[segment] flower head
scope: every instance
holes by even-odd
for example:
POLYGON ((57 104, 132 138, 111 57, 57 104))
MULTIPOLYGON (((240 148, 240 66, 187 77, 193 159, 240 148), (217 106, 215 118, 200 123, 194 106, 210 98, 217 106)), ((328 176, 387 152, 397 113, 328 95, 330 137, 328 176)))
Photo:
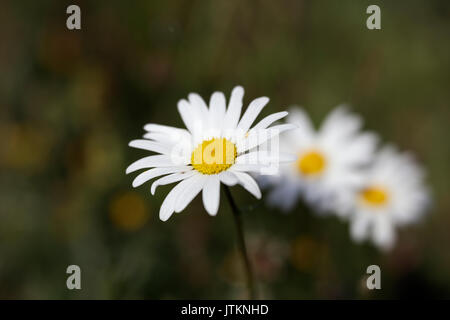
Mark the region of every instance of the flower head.
POLYGON ((165 175, 152 183, 151 191, 152 195, 158 186, 179 182, 169 193, 162 204, 159 217, 165 222, 174 212, 180 212, 202 191, 203 204, 209 215, 217 215, 220 197, 220 184, 232 185, 239 184, 256 197, 261 198, 260 188, 248 172, 264 172, 277 167, 279 162, 295 160, 288 155, 280 154, 276 144, 269 149, 269 145, 279 133, 295 127, 291 124, 271 125, 276 121, 286 116, 288 112, 281 112, 269 115, 252 127, 257 117, 269 100, 266 96, 252 101, 241 118, 244 90, 239 86, 233 89, 227 108, 225 96, 222 92, 213 92, 208 105, 198 94, 192 93, 188 95, 188 100, 183 99, 178 102, 178 110, 187 129, 176 128, 154 124, 148 124, 144 127, 147 132, 142 139, 130 141, 130 146, 158 153, 136 161, 127 168, 126 174, 143 169, 148 169, 137 176, 132 183, 135 188, 150 180, 165 175))
POLYGON ((390 249, 395 241, 394 226, 408 224, 417 220, 424 212, 430 202, 429 192, 423 183, 424 177, 424 172, 414 161, 409 154, 397 152, 393 146, 383 148, 376 156, 373 164, 368 171, 365 183, 361 189, 355 193, 351 218, 351 236, 358 242, 370 237, 376 245, 383 249, 390 249))
POLYGON ((374 134, 360 131, 362 122, 359 117, 347 111, 346 107, 340 106, 331 112, 325 120, 320 129, 316 131, 306 113, 300 108, 292 108, 287 121, 294 124, 298 127, 290 131, 280 139, 280 151, 289 150, 296 153, 297 159, 294 163, 281 166, 279 177, 269 177, 262 181, 274 186, 269 196, 269 202, 286 210, 292 209, 300 195, 320 212, 327 210, 333 210, 343 215, 348 212, 354 190, 360 186, 364 179, 364 168, 371 160, 378 139, 374 134))

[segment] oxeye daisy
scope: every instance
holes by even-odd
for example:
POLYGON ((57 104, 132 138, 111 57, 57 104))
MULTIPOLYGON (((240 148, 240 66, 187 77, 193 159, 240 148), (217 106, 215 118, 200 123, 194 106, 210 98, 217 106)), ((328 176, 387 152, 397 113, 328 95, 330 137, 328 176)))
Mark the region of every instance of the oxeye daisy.
POLYGON ((424 184, 424 172, 415 162, 409 153, 400 153, 392 146, 386 146, 376 156, 372 165, 368 171, 366 180, 363 186, 355 195, 354 200, 353 213, 350 218, 351 224, 351 235, 356 242, 369 238, 381 249, 390 249, 395 242, 395 227, 411 223, 420 218, 430 202, 429 192, 424 184))
POLYGON ((269 100, 267 97, 260 97, 251 102, 241 118, 244 91, 239 85, 233 89, 227 108, 225 96, 221 91, 212 94, 208 105, 198 94, 190 93, 187 100, 183 99, 178 102, 178 110, 187 129, 178 128, 148 123, 144 128, 147 132, 142 139, 130 141, 129 146, 150 151, 158 154, 148 156, 133 163, 126 170, 126 174, 148 168, 133 180, 133 187, 137 187, 152 179, 165 175, 152 183, 150 193, 155 194, 156 186, 179 182, 168 194, 160 208, 160 219, 166 221, 175 212, 181 212, 201 191, 204 207, 211 216, 217 215, 220 199, 220 183, 230 186, 239 184, 257 198, 261 197, 260 189, 248 172, 258 172, 281 161, 291 161, 295 159, 274 150, 270 153, 257 147, 272 141, 282 132, 295 127, 291 124, 271 125, 276 121, 286 116, 288 112, 280 112, 267 116, 253 127, 251 126, 269 100))
POLYGON ((364 176, 363 168, 368 164, 372 157, 377 142, 377 138, 374 134, 360 131, 362 123, 361 118, 349 112, 345 106, 339 106, 329 114, 319 129, 315 130, 307 114, 300 108, 291 108, 287 121, 298 126, 295 130, 290 131, 280 138, 280 151, 288 150, 298 156, 295 162, 281 166, 279 176, 262 178, 263 185, 274 186, 268 197, 268 202, 287 211, 293 208, 297 201, 299 196, 303 196, 307 203, 311 204, 320 212, 332 210, 342 215, 348 212, 354 190, 362 183, 364 176))
POLYGON ((201 191, 204 207, 211 216, 217 215, 220 201, 220 185, 225 184, 225 193, 230 203, 236 227, 239 246, 246 270, 249 298, 256 298, 250 263, 245 244, 240 211, 233 199, 228 186, 239 184, 257 198, 262 196, 256 181, 247 172, 276 173, 273 169, 277 169, 279 162, 295 160, 288 154, 280 154, 277 142, 271 146, 281 132, 294 128, 292 124, 270 125, 286 116, 288 112, 279 112, 265 117, 253 127, 251 126, 270 99, 266 97, 257 98, 251 102, 241 118, 244 91, 242 87, 238 86, 233 89, 227 108, 225 95, 220 92, 213 93, 208 106, 198 94, 192 93, 188 95, 188 100, 183 99, 178 102, 178 110, 187 129, 177 128, 148 123, 144 128, 147 132, 142 139, 131 141, 129 146, 150 151, 158 154, 148 156, 133 163, 126 170, 126 174, 143 169, 148 169, 137 176, 132 183, 136 187, 154 178, 165 176, 154 181, 151 187, 151 193, 155 194, 156 186, 179 182, 168 194, 160 207, 160 219, 165 221, 175 212, 181 212, 201 191))

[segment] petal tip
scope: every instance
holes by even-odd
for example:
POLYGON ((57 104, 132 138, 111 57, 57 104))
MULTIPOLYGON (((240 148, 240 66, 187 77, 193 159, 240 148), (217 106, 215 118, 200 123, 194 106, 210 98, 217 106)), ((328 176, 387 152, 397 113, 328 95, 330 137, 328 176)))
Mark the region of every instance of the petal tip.
POLYGON ((159 217, 161 221, 165 222, 169 219, 172 214, 169 214, 161 213, 161 211, 159 217))
POLYGON ((205 207, 205 209, 210 216, 216 216, 218 212, 218 208, 209 208, 205 207))
POLYGON ((244 88, 240 85, 238 85, 234 87, 232 91, 232 92, 241 94, 242 93, 243 95, 244 91, 244 88))

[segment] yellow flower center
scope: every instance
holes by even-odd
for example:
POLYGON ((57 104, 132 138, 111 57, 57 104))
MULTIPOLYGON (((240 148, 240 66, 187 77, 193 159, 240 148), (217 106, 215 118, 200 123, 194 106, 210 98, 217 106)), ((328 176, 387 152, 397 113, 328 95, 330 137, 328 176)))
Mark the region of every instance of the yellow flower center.
POLYGON ((310 151, 303 154, 298 158, 297 163, 298 170, 303 174, 308 176, 317 175, 323 172, 326 164, 326 161, 324 157, 320 152, 316 151, 310 151))
POLYGON ((235 144, 224 138, 212 138, 214 139, 204 141, 196 147, 191 156, 191 163, 194 169, 195 169, 201 173, 210 175, 219 173, 226 170, 233 165, 237 156, 237 150, 235 144))
POLYGON ((388 193, 384 188, 378 187, 369 187, 364 189, 363 189, 360 194, 361 199, 367 204, 371 205, 376 207, 385 205, 388 201, 389 197, 388 193))

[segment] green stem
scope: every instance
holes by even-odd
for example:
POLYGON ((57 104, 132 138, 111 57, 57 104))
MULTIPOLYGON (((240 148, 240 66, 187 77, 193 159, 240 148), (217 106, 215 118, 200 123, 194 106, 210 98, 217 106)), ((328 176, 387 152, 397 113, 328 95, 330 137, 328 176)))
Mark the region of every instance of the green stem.
POLYGON ((245 271, 246 275, 247 285, 249 299, 253 300, 256 299, 256 293, 253 278, 253 274, 245 242, 243 228, 242 220, 242 216, 241 212, 237 206, 231 194, 230 190, 228 186, 224 186, 225 193, 228 200, 230 204, 233 215, 237 233, 239 250, 244 261, 245 271))

